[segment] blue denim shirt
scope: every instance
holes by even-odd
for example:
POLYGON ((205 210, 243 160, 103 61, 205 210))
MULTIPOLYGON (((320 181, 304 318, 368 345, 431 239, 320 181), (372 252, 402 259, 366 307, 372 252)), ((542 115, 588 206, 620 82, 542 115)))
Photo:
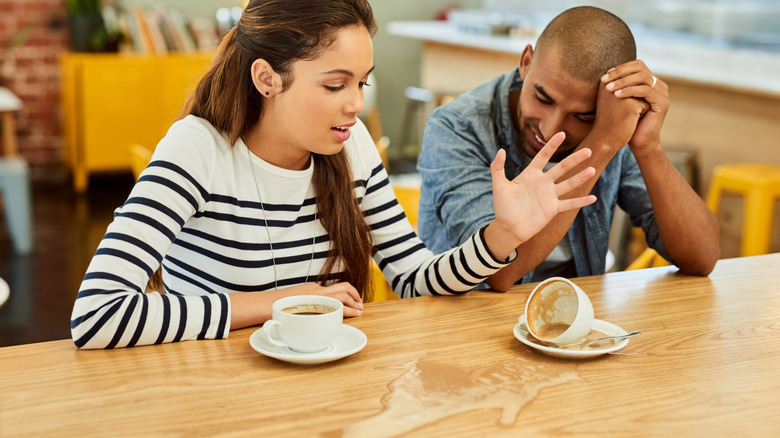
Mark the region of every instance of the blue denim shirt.
MULTIPOLYGON (((490 165, 499 149, 505 149, 508 157, 505 167, 506 178, 513 179, 525 168, 525 160, 519 147, 520 137, 513 124, 509 106, 509 92, 522 88, 522 80, 516 67, 512 72, 498 76, 435 110, 428 119, 423 136, 422 149, 417 166, 422 178, 422 184, 418 223, 420 236, 428 248, 437 254, 458 245, 494 219, 490 165)), ((597 202, 580 210, 568 232, 577 276, 604 274, 611 225, 616 204, 627 212, 634 226, 642 226, 649 245, 669 260, 668 254, 661 241, 648 194, 637 163, 629 147, 625 146, 614 156, 601 175, 591 192, 598 197, 597 202)), ((531 273, 522 278, 523 283, 531 281, 531 273)))

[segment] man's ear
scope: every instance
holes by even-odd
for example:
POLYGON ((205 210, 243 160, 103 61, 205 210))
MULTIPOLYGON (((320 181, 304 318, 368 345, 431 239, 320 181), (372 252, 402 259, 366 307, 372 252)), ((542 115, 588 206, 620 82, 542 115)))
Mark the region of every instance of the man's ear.
POLYGON ((251 75, 253 83, 255 87, 261 95, 269 97, 277 93, 281 90, 282 81, 280 75, 276 73, 269 63, 263 59, 257 59, 252 63, 251 70, 251 75))
POLYGON ((518 66, 519 66, 519 71, 521 78, 525 79, 527 72, 530 67, 534 52, 532 47, 529 43, 524 49, 521 55, 518 66))

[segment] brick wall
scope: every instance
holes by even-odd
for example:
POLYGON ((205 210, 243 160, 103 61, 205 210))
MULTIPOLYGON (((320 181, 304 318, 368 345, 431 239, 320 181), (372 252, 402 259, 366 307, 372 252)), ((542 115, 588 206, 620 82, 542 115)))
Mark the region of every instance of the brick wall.
POLYGON ((34 176, 42 176, 61 169, 64 157, 60 109, 60 94, 58 56, 69 47, 69 37, 63 0, 0 0, 0 84, 9 89, 22 100, 23 107, 17 117, 17 136, 20 152, 32 167, 34 176), (9 49, 12 39, 28 25, 33 26, 28 38, 20 46, 9 49))

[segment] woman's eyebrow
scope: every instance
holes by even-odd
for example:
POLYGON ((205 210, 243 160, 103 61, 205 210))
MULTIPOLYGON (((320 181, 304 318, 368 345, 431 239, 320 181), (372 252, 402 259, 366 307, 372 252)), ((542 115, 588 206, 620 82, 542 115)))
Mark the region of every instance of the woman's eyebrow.
MULTIPOLYGON (((349 77, 354 77, 355 75, 352 71, 344 69, 335 69, 333 70, 332 70, 321 73, 321 75, 339 74, 348 76, 349 77)), ((369 70, 364 76, 366 76, 372 72, 375 68, 375 66, 372 66, 369 70)))

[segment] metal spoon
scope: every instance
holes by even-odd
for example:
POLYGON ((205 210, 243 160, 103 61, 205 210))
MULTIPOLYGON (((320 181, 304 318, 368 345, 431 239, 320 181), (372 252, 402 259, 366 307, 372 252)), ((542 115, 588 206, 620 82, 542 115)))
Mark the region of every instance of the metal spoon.
POLYGON ((621 335, 610 336, 602 338, 592 341, 585 345, 589 345, 597 342, 616 339, 614 340, 621 339, 636 336, 640 334, 640 331, 635 331, 633 332, 621 335))

